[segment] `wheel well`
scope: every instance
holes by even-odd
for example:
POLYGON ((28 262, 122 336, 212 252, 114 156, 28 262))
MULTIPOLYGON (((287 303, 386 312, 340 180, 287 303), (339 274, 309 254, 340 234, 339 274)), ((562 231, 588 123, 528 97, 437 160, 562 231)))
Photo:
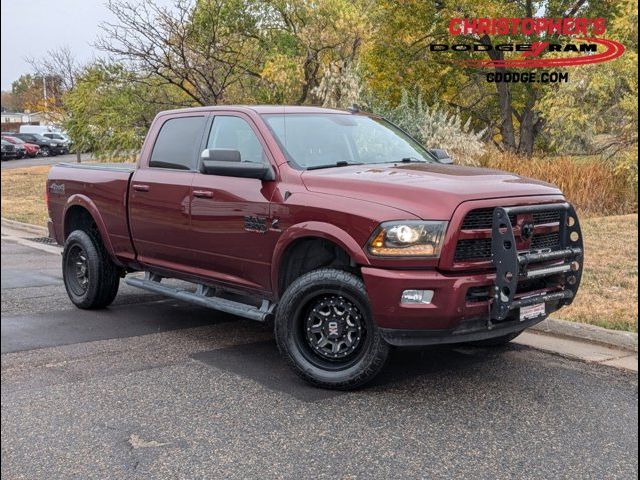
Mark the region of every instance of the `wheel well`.
POLYGON ((314 237, 300 239, 289 245, 283 255, 279 270, 278 281, 278 291, 281 296, 288 286, 296 279, 304 274, 322 267, 330 267, 352 271, 356 271, 354 262, 346 251, 331 241, 322 238, 314 237))
POLYGON ((70 207, 65 216, 64 229, 64 238, 66 239, 70 233, 76 230, 82 230, 88 232, 94 233, 98 231, 97 224, 88 210, 82 206, 76 205, 71 207, 70 207))

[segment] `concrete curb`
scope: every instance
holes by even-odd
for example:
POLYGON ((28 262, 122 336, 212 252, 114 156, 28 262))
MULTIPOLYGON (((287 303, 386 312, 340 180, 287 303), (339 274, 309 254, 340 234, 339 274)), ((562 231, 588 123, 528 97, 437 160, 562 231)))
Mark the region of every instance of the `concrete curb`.
POLYGON ((6 227, 31 233, 35 235, 42 236, 48 236, 49 234, 47 228, 22 222, 17 221, 4 218, 1 218, 1 225, 6 227))
POLYGON ((638 334, 636 333, 612 330, 592 325, 571 322, 552 318, 548 318, 542 322, 530 328, 550 335, 573 338, 615 347, 626 350, 638 352, 638 334))
POLYGON ((512 342, 569 359, 626 370, 638 374, 638 357, 637 353, 574 338, 569 338, 556 335, 548 335, 540 331, 525 331, 512 342))
MULTIPOLYGON (((577 323, 556 319, 549 318, 544 321, 530 328, 552 336, 566 337, 615 347, 621 349, 638 352, 638 334, 629 332, 617 331, 591 325, 577 323)), ((29 224, 3 218, 1 220, 2 225, 12 229, 19 230, 40 236, 48 236, 48 230, 44 227, 29 224)))

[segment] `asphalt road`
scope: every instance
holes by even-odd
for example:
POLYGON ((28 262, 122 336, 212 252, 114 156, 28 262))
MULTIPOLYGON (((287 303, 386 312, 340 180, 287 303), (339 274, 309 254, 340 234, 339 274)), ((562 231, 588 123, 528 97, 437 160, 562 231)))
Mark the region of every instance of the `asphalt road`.
MULTIPOLYGON (((48 157, 23 158, 21 159, 3 160, 0 165, 2 170, 45 165, 53 165, 59 163, 75 163, 77 160, 76 154, 70 154, 66 155, 60 155, 48 157)), ((89 161, 91 158, 91 154, 81 154, 81 161, 89 161)))
POLYGON ((389 364, 375 384, 359 391, 345 393, 314 389, 299 381, 280 361, 270 331, 256 323, 142 293, 125 286, 112 307, 99 312, 76 311, 66 298, 60 275, 60 256, 17 244, 2 237, 2 477, 7 479, 132 478, 366 478, 541 478, 637 478, 638 458, 637 376, 607 367, 572 361, 514 344, 498 350, 465 347, 394 351, 389 364))

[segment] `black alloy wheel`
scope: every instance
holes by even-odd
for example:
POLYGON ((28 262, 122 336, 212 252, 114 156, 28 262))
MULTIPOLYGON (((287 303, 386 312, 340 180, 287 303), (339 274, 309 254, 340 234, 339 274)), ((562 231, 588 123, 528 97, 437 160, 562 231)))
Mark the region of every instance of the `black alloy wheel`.
POLYGON ((312 384, 325 388, 345 390, 357 388, 374 378, 382 368, 388 355, 389 348, 373 320, 365 285, 356 274, 342 270, 324 268, 301 275, 287 288, 279 302, 275 320, 275 335, 278 346, 285 359, 298 375, 312 384))
POLYGON ((117 293, 119 287, 120 271, 107 252, 97 231, 91 231, 75 230, 68 235, 63 252, 63 279, 69 298, 78 308, 90 309, 102 308, 112 303, 117 293))
POLYGON ((362 314, 356 305, 350 300, 339 294, 327 294, 315 297, 310 303, 305 324, 305 339, 310 350, 321 359, 333 362, 344 362, 350 360, 358 351, 366 334, 366 327, 363 321, 362 314))
POLYGON ((65 280, 68 286, 76 296, 82 296, 86 292, 89 285, 89 269, 87 257, 87 253, 80 245, 76 244, 71 246, 66 256, 65 261, 66 265, 65 272, 65 280))

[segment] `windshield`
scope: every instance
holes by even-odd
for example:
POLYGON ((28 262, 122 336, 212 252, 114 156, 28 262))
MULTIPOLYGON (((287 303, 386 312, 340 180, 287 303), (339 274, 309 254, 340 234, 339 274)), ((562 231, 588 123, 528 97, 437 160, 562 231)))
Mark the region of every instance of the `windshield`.
POLYGON ((382 119, 371 118, 366 116, 328 113, 329 114, 265 114, 263 117, 290 162, 303 169, 308 169, 357 164, 373 164, 405 161, 434 162, 427 150, 392 124, 382 119))

